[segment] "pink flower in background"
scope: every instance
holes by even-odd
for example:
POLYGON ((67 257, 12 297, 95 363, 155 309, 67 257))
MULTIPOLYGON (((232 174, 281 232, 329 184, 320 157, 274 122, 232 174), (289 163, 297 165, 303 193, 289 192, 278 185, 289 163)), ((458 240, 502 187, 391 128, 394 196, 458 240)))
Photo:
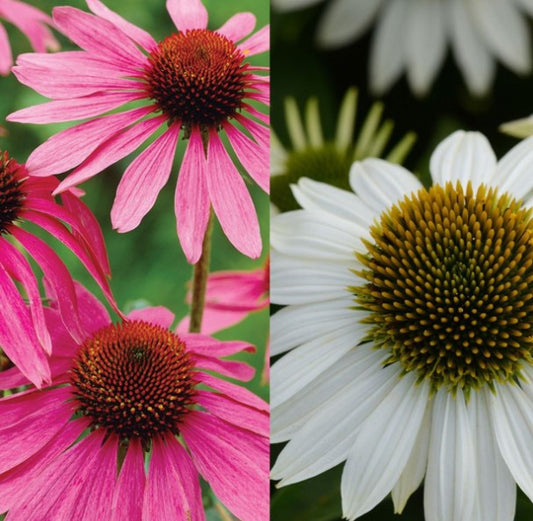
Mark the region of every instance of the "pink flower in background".
POLYGON ((178 30, 158 43, 148 34, 111 11, 98 0, 86 0, 94 15, 69 7, 54 8, 53 17, 56 27, 84 50, 53 54, 28 54, 20 56, 13 70, 19 80, 53 101, 16 112, 7 118, 11 121, 42 124, 91 118, 52 137, 32 153, 27 163, 31 176, 46 176, 65 172, 75 168, 58 187, 59 192, 83 182, 136 150, 150 137, 157 136, 129 165, 120 182, 111 213, 112 224, 120 233, 134 229, 154 204, 158 194, 169 178, 180 134, 188 141, 179 172, 175 201, 178 237, 189 262, 198 262, 208 221, 211 204, 227 237, 240 252, 253 258, 260 256, 261 241, 255 208, 245 183, 227 149, 233 150, 241 164, 264 191, 269 191, 269 142, 268 117, 249 103, 269 104, 268 78, 261 75, 266 68, 251 66, 247 57, 269 50, 268 26, 249 37, 255 26, 255 17, 250 13, 238 13, 216 31, 207 30, 208 14, 200 0, 167 0, 167 9, 178 30), (119 107, 127 109, 122 112, 102 115, 119 107))
POLYGON ((17 163, 5 152, 0 154, 0 310, 0 345, 7 356, 31 382, 38 386, 50 379, 50 372, 45 354, 52 351, 52 342, 44 317, 43 306, 38 283, 32 267, 20 249, 14 246, 13 239, 32 257, 44 274, 45 283, 57 301, 59 312, 71 335, 81 341, 86 334, 78 314, 78 306, 73 282, 67 269, 54 250, 39 238, 21 227, 21 222, 26 221, 38 226, 63 243, 78 257, 101 287, 110 302, 114 304, 107 278, 110 270, 101 231, 96 220, 88 208, 72 192, 66 191, 62 197, 63 205, 59 205, 50 194, 59 184, 56 178, 41 179, 29 177, 25 166, 17 163), (29 302, 27 307, 24 298, 29 302))
MULTIPOLYGON (((0 457, 0 512, 9 511, 9 521, 65 520, 74 521, 205 520, 198 473, 208 482, 216 496, 242 521, 267 521, 269 514, 268 459, 268 405, 246 389, 213 375, 212 371, 239 380, 249 380, 255 372, 247 364, 221 358, 253 347, 241 342, 222 342, 203 335, 176 335, 168 329, 174 318, 172 312, 160 307, 134 311, 124 323, 112 324, 104 307, 82 287, 77 286, 84 326, 90 335, 81 345, 73 341, 54 310, 47 309, 46 318, 53 335, 54 352, 51 358, 52 386, 39 391, 32 389, 0 400, 0 413, 5 433, 16 427, 17 436, 9 438, 11 448, 0 457), (117 454, 122 465, 117 473, 117 454)), ((29 383, 14 367, 0 375, 1 388, 10 388, 29 383)))
MULTIPOLYGON (((5 20, 16 26, 29 40, 34 50, 38 52, 44 52, 47 50, 57 50, 60 46, 47 26, 53 23, 51 18, 41 11, 25 3, 14 0, 0 0, 0 18, 5 20)), ((13 60, 7 33, 4 27, 0 24, 0 74, 7 75, 11 68, 13 60)))

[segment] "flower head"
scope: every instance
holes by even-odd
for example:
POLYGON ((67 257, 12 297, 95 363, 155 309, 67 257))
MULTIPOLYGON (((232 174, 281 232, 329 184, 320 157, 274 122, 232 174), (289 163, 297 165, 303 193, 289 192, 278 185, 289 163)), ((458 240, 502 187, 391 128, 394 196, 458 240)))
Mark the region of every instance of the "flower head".
MULTIPOLYGON (((473 2, 466 0, 409 0, 405 1, 381 0, 370 2, 362 0, 329 0, 318 28, 318 41, 324 47, 333 48, 349 44, 365 33, 372 24, 376 23, 370 50, 370 85, 374 92, 379 95, 389 89, 405 71, 412 90, 419 95, 425 95, 430 88, 444 62, 448 42, 470 92, 477 95, 487 94, 494 77, 497 60, 519 75, 531 71, 531 43, 528 24, 524 11, 533 15, 532 5, 521 0, 511 0, 504 2, 473 2)), ((276 8, 287 10, 318 3, 318 0, 274 0, 273 4, 276 8)))
POLYGON ((180 134, 188 141, 178 177, 175 204, 178 236, 189 262, 197 262, 212 206, 226 235, 238 250, 251 257, 258 257, 262 249, 255 207, 243 180, 227 150, 233 150, 244 168, 263 190, 268 191, 268 148, 269 144, 268 117, 252 106, 256 102, 263 106, 268 104, 268 79, 261 75, 264 68, 252 66, 247 58, 268 49, 268 27, 248 37, 256 24, 252 13, 238 13, 216 31, 207 30, 208 14, 200 0, 167 0, 167 9, 178 30, 158 43, 149 35, 112 12, 98 0, 86 0, 94 15, 69 7, 60 7, 53 10, 54 22, 61 31, 81 47, 82 51, 59 53, 54 55, 32 54, 19 57, 14 72, 19 80, 54 101, 19 111, 9 117, 10 121, 45 123, 91 118, 85 122, 56 134, 32 153, 27 163, 31 176, 46 176, 76 169, 58 186, 58 192, 81 183, 137 149, 152 136, 158 135, 130 164, 120 182, 111 214, 113 226, 122 232, 134 229, 153 205, 159 192, 168 180, 180 134), (103 115, 119 107, 125 111, 103 115))
POLYGON ((406 169, 374 158, 353 164, 349 180, 355 194, 303 178, 292 190, 303 209, 276 216, 272 226, 272 302, 289 305, 272 317, 272 346, 274 355, 293 350, 272 366, 272 440, 289 441, 277 461, 272 473, 283 485, 309 478, 345 461, 341 486, 344 516, 351 520, 365 514, 391 491, 396 511, 401 512, 411 494, 424 479, 424 502, 427 521, 471 519, 513 520, 517 483, 533 500, 533 469, 529 457, 533 429, 528 419, 533 402, 532 312, 533 308, 533 203, 532 156, 527 143, 517 146, 498 162, 487 140, 481 134, 457 132, 440 144, 431 158, 432 187, 426 188, 406 169))
MULTIPOLYGON (((307 101, 304 122, 299 113, 296 102, 292 97, 285 100, 285 118, 291 146, 286 149, 272 131, 271 162, 271 199, 278 209, 284 211, 297 208, 296 202, 290 195, 288 188, 290 184, 295 183, 302 177, 306 177, 324 182, 342 188, 349 188, 348 182, 350 167, 353 161, 369 157, 379 157, 383 155, 390 139, 394 124, 391 120, 381 121, 383 110, 383 103, 375 102, 362 124, 357 139, 353 139, 357 108, 357 89, 351 88, 346 92, 338 115, 336 132, 334 139, 325 137, 321 122, 318 99, 312 97, 307 101)), ((401 163, 409 152, 415 140, 414 133, 407 133, 404 138, 388 151, 384 157, 393 163, 401 163)))
MULTIPOLYGON (((0 0, 0 18, 6 20, 16 26, 29 40, 33 48, 37 52, 44 52, 47 50, 57 50, 59 45, 49 29, 48 26, 53 24, 52 19, 41 11, 23 2, 15 0, 0 0)), ((0 25, 0 74, 7 75, 11 69, 12 63, 12 55, 11 50, 5 29, 0 25)))
POLYGON ((96 219, 76 195, 67 190, 62 196, 62 205, 58 204, 50 194, 59 184, 55 178, 42 179, 29 177, 26 167, 18 163, 4 151, 0 156, 0 298, 2 302, 2 312, 0 316, 0 345, 5 353, 30 381, 38 386, 49 379, 50 374, 45 354, 51 352, 52 344, 43 313, 43 305, 37 280, 31 265, 16 244, 26 251, 41 269, 50 293, 55 296, 60 314, 72 336, 80 340, 86 335, 78 314, 78 306, 72 279, 67 269, 54 250, 39 238, 25 229, 25 221, 38 226, 60 241, 76 255, 101 287, 110 302, 114 304, 107 278, 110 270, 102 234, 96 219), (29 308, 24 305, 24 297, 29 301, 29 308))
MULTIPOLYGON (((0 411, 9 412, 9 420, 16 424, 18 444, 0 464, 0 508, 12 518, 29 520, 66 518, 76 521, 99 519, 118 521, 145 519, 204 520, 205 516, 198 474, 208 482, 216 495, 240 520, 268 520, 268 405, 248 391, 215 375, 212 371, 239 380, 249 380, 255 371, 246 364, 222 358, 253 347, 241 342, 222 342, 203 335, 177 335, 168 329, 174 318, 165 308, 149 308, 132 312, 123 322, 112 324, 106 311, 90 293, 78 286, 81 314, 88 336, 81 342, 75 342, 66 332, 55 310, 46 309, 46 318, 53 333, 54 353, 51 358, 52 385, 41 390, 31 389, 0 400, 0 411)), ((0 380, 2 389, 30 383, 14 368, 2 373, 0 380)))

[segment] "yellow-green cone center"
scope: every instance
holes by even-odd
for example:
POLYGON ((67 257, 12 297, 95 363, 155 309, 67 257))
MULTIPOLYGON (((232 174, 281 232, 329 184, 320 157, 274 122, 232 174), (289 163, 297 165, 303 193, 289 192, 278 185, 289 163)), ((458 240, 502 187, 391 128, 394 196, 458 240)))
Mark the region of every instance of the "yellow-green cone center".
POLYGON ((370 230, 372 241, 365 241, 367 252, 357 255, 364 267, 358 274, 367 281, 366 285, 351 288, 358 306, 369 312, 367 322, 371 324, 371 335, 373 343, 392 352, 386 363, 400 363, 406 372, 417 371, 420 380, 429 379, 434 389, 444 385, 452 389, 478 388, 482 385, 517 379, 523 362, 531 362, 533 343, 533 214, 510 196, 484 186, 474 192, 470 184, 465 188, 449 183, 443 187, 438 185, 418 191, 384 212, 370 230))

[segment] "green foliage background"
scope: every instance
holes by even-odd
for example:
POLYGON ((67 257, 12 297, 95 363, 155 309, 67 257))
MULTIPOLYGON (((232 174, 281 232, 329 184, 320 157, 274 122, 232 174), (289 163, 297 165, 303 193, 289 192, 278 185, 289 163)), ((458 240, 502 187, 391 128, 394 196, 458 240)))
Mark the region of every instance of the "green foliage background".
MULTIPOLYGON (((404 166, 420 175, 423 182, 429 183, 429 158, 436 145, 446 136, 458 128, 482 131, 488 137, 499 158, 517 143, 516 139, 504 135, 497 129, 502 123, 527 116, 533 112, 533 99, 531 95, 532 77, 520 78, 499 65, 492 92, 485 98, 474 98, 468 93, 455 63, 449 53, 429 96, 419 99, 414 97, 403 78, 381 99, 385 105, 384 118, 390 118, 396 123, 392 141, 396 142, 409 131, 415 131, 418 139, 404 166)), ((374 100, 367 90, 369 45, 372 31, 352 44, 336 50, 324 51, 317 48, 314 38, 317 22, 324 9, 324 3, 320 2, 314 7, 282 14, 272 11, 272 36, 271 62, 273 73, 272 96, 272 128, 285 145, 289 146, 282 101, 289 95, 295 97, 301 110, 309 96, 319 97, 325 136, 333 136, 340 102, 347 88, 355 85, 359 91, 358 113, 360 118, 366 116, 374 100)), ((336 521, 341 519, 340 481, 342 469, 342 464, 328 472, 310 480, 279 489, 272 488, 271 521, 336 521)), ((399 516, 393 514, 392 500, 388 499, 366 515, 360 521, 423 521, 423 496, 421 488, 409 501, 403 514, 399 516)), ((519 491, 516 521, 530 521, 533 517, 533 506, 524 494, 519 491)), ((283 445, 274 446, 272 455, 273 461, 283 445)), ((289 189, 273 184, 277 189, 289 189)))
MULTIPOLYGON (((179 166, 186 143, 181 141, 170 180, 159 196, 155 206, 135 231, 121 235, 112 229, 109 216, 117 185, 123 172, 136 153, 118 163, 81 186, 86 192, 85 201, 95 214, 103 230, 112 268, 112 288, 119 305, 124 310, 147 305, 164 305, 177 315, 177 321, 189 312, 185 304, 186 286, 192 275, 192 267, 186 261, 177 238, 174 211, 174 194, 179 166)), ((0 77, 0 123, 7 131, 7 135, 0 138, 0 148, 7 151, 20 163, 24 163, 33 149, 62 128, 70 127, 73 123, 41 126, 4 122, 5 116, 15 111, 47 100, 20 84, 14 76, 0 77)), ((262 258, 256 261, 248 259, 235 250, 222 233, 219 224, 215 223, 211 270, 234 270, 258 268, 264 264, 268 250, 268 196, 252 183, 247 183, 259 215, 264 247, 262 258)), ((219 334, 218 338, 245 340, 257 346, 257 353, 241 357, 257 369, 256 377, 246 387, 268 400, 268 387, 261 381, 268 331, 268 311, 251 314, 240 324, 219 334)), ((128 20, 150 32, 159 41, 176 30, 165 8, 165 0, 129 0, 125 2, 118 0, 105 0, 106 5, 128 20)), ((209 28, 216 29, 236 12, 251 11, 257 16, 257 30, 269 22, 269 2, 265 0, 236 0, 228 3, 215 0, 203 0, 209 12, 209 28)), ((81 264, 56 241, 45 236, 66 262, 73 276, 101 297, 101 293, 81 264)), ((84 0, 27 0, 33 5, 50 14, 55 5, 70 5, 88 11, 84 0)), ((16 28, 4 22, 9 35, 14 55, 31 51, 28 41, 16 28)), ((256 65, 268 65, 269 58, 266 53, 250 59, 256 65)), ((69 41, 56 32, 64 50, 76 49, 69 41)), ((213 509, 208 512, 208 519, 219 519, 213 509)))

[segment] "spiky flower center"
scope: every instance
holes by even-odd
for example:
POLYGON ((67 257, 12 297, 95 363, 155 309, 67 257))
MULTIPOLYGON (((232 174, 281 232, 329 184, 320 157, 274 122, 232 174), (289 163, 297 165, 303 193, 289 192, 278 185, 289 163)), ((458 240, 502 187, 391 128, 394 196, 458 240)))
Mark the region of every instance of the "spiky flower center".
POLYGON ((369 311, 368 320, 372 327, 372 341, 378 346, 391 351, 388 363, 400 362, 406 372, 417 371, 420 380, 429 379, 435 388, 445 385, 451 388, 478 388, 483 384, 517 379, 523 362, 532 360, 533 286, 533 222, 531 212, 510 196, 482 186, 474 193, 470 182, 464 190, 460 183, 437 186, 410 195, 384 213, 370 231, 373 241, 364 241, 368 252, 357 255, 364 267, 358 274, 367 281, 367 285, 351 288, 360 307, 369 311))
POLYGON ((244 96, 247 65, 243 63, 245 56, 229 39, 222 35, 205 29, 194 29, 171 35, 162 41, 150 56, 150 65, 145 74, 149 96, 154 99, 160 110, 172 120, 180 121, 187 131, 196 126, 202 129, 217 127, 229 118, 235 115, 240 106, 244 96))
POLYGON ((5 234, 9 233, 9 226, 13 224, 18 218, 25 198, 25 194, 23 188, 24 179, 27 177, 25 167, 19 164, 8 156, 7 152, 0 153, 0 234, 5 234))
POLYGON ((179 337, 162 327, 141 321, 129 321, 118 324, 112 324, 98 331, 81 346, 71 371, 71 382, 78 407, 78 412, 91 418, 93 427, 102 427, 124 439, 138 438, 146 442, 159 433, 167 432, 178 433, 180 422, 194 401, 194 382, 191 370, 192 361, 185 345, 179 337))

